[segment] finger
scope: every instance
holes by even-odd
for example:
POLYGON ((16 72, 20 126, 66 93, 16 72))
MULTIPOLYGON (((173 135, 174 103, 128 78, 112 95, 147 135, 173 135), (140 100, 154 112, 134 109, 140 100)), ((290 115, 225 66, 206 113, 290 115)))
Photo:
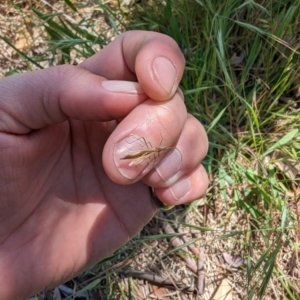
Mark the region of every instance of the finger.
POLYGON ((10 77, 0 80, 0 131, 18 134, 24 134, 29 132, 33 129, 38 129, 51 124, 62 122, 69 118, 84 120, 90 120, 107 121, 123 117, 129 113, 132 109, 147 99, 147 97, 138 83, 122 81, 108 81, 106 78, 95 75, 83 69, 73 66, 65 65, 48 69, 10 77))
POLYGON ((175 93, 183 74, 185 62, 184 57, 175 41, 168 36, 154 32, 138 31, 129 31, 117 37, 112 43, 111 43, 98 53, 85 61, 79 66, 93 73, 110 79, 135 81, 137 79, 145 93, 152 99, 157 100, 166 100, 171 98, 175 93))
POLYGON ((104 168, 108 176, 114 181, 120 184, 130 184, 144 177, 162 158, 165 154, 168 148, 176 144, 186 120, 187 116, 185 105, 179 93, 176 93, 174 97, 169 101, 163 102, 157 102, 149 99, 138 106, 121 122, 108 139, 104 148, 102 159, 104 168))
POLYGON ((182 177, 172 185, 168 187, 164 188, 155 188, 154 192, 161 202, 167 205, 177 205, 190 202, 194 200, 198 199, 204 196, 208 187, 209 183, 208 175, 202 165, 198 165, 196 168, 182 177))
POLYGON ((205 130, 199 121, 191 115, 189 115, 176 145, 170 149, 164 158, 143 178, 143 182, 152 187, 159 188, 171 186, 183 176, 193 170, 199 165, 206 155, 208 150, 208 139, 205 130))

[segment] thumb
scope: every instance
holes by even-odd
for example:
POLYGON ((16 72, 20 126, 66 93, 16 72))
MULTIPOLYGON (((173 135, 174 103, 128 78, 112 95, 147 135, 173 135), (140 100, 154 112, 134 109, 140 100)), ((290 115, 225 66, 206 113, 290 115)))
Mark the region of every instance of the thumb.
POLYGON ((126 116, 129 112, 147 98, 138 83, 125 81, 110 81, 103 77, 95 75, 81 68, 69 65, 64 65, 43 70, 17 75, 0 80, 0 132, 19 134, 25 134, 34 129, 38 129, 53 124, 62 122, 69 118, 84 120, 108 121, 126 116))

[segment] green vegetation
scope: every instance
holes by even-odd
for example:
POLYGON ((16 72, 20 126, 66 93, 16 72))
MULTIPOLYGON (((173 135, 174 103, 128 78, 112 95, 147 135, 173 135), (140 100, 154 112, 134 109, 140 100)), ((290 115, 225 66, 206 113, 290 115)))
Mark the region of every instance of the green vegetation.
MULTIPOLYGON (((212 183, 204 203, 197 201, 189 206, 176 208, 163 215, 172 223, 186 231, 193 230, 191 242, 200 243, 205 249, 206 279, 208 283, 206 292, 210 297, 217 289, 209 279, 212 269, 220 270, 220 253, 229 252, 244 258, 245 265, 235 270, 228 270, 226 276, 231 283, 233 299, 299 299, 300 262, 298 258, 299 246, 300 206, 298 215, 300 164, 300 26, 300 2, 284 0, 273 1, 211 0, 172 0, 162 1, 147 1, 120 8, 121 3, 95 4, 98 11, 105 16, 109 28, 115 35, 127 29, 152 30, 170 35, 176 40, 186 58, 186 69, 181 85, 189 112, 198 118, 206 127, 210 142, 210 149, 204 164, 210 175, 212 183), (193 223, 187 221, 187 216, 191 216, 193 223)), ((140 299, 134 295, 136 282, 129 278, 126 286, 118 280, 118 267, 112 267, 117 263, 121 266, 140 254, 143 248, 151 254, 155 252, 153 245, 155 241, 169 243, 162 231, 159 219, 155 219, 137 238, 83 275, 97 281, 97 285, 90 287, 99 290, 106 299, 140 299), (157 226, 154 231, 150 226, 157 226)), ((75 51, 82 58, 92 55, 97 47, 104 47, 109 41, 104 32, 100 33, 92 26, 93 20, 88 20, 83 16, 77 24, 70 21, 65 14, 50 14, 33 9, 34 13, 43 24, 49 38, 49 48, 54 58, 60 53, 60 63, 72 62, 71 51, 75 51), (82 24, 90 21, 91 25, 88 30, 82 24)), ((183 249, 169 247, 167 252, 155 254, 160 256, 159 260, 172 259, 183 249)), ((77 11, 78 6, 65 0, 70 10, 77 11)), ((171 299, 187 299, 182 291, 171 299)), ((40 57, 30 59, 38 67, 40 57)), ((144 262, 151 270, 151 262, 145 258, 144 262)), ((19 52, 27 60, 27 55, 19 52)), ((185 263, 179 260, 178 266, 185 263)))

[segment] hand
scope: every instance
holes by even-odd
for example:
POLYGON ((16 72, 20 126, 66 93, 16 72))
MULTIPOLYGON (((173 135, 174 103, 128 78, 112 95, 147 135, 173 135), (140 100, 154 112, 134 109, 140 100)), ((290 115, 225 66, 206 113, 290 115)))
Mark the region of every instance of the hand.
POLYGON ((203 195, 208 185, 207 175, 200 163, 207 151, 208 143, 204 129, 198 121, 186 112, 182 94, 177 88, 184 69, 184 59, 176 43, 167 36, 150 32, 132 31, 121 35, 100 52, 77 66, 61 66, 6 78, 0 80, 0 300, 20 299, 64 282, 105 257, 124 244, 140 230, 155 214, 157 207, 151 198, 148 186, 154 187, 156 194, 163 203, 173 205, 189 202, 203 195), (159 152, 142 156, 141 150, 149 149, 160 146, 159 152), (122 159, 128 155, 134 157, 130 159, 122 159))

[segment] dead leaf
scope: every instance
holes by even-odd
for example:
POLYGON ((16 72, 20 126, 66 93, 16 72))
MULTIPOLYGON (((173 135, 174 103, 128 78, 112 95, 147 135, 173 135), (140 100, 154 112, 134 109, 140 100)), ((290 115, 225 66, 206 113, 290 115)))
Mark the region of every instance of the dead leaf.
POLYGON ((229 281, 227 278, 223 278, 221 282, 216 291, 212 299, 213 300, 232 300, 232 289, 230 283, 229 285, 229 281))
POLYGON ((58 287, 56 287, 53 292, 53 300, 61 300, 62 299, 60 291, 58 287))
POLYGON ((21 29, 23 30, 18 31, 20 32, 16 35, 16 40, 14 44, 14 46, 18 49, 22 51, 24 51, 30 48, 32 44, 32 41, 31 36, 27 29, 25 28, 21 29))
POLYGON ((244 259, 238 256, 234 256, 230 254, 225 252, 226 253, 222 253, 224 259, 227 264, 231 267, 237 268, 243 265, 244 263, 244 259))
POLYGON ((289 179, 294 180, 300 172, 300 163, 298 163, 295 161, 291 159, 285 158, 287 159, 282 159, 274 162, 274 163, 278 168, 281 172, 285 173, 285 174, 289 179))
POLYGON ((234 53, 230 59, 231 64, 234 65, 238 65, 242 63, 245 57, 245 52, 243 52, 241 53, 239 54, 241 55, 237 55, 237 53, 234 53))
MULTIPOLYGON (((152 296, 157 297, 157 299, 161 299, 168 300, 172 299, 168 296, 169 293, 165 287, 160 287, 150 284, 149 283, 149 288, 151 295, 152 296)), ((152 298, 154 297, 150 297, 152 298)))

